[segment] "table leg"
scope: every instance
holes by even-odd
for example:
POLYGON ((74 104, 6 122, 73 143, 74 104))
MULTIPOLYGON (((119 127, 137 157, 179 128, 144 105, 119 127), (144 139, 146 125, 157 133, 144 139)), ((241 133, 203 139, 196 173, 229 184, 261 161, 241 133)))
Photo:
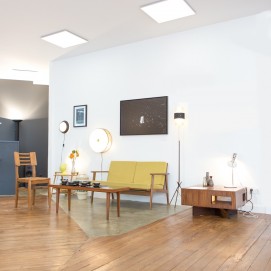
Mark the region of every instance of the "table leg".
POLYGON ((68 189, 67 193, 68 195, 68 211, 70 211, 71 207, 71 189, 68 189))
POLYGON ((120 192, 117 192, 117 214, 119 218, 120 216, 120 192))
POLYGON ((106 219, 109 220, 109 216, 110 202, 110 194, 112 193, 108 192, 106 194, 106 219))
POLYGON ((91 194, 91 204, 93 204, 94 195, 94 191, 92 191, 91 194))
POLYGON ((52 192, 51 187, 48 187, 48 204, 49 208, 51 208, 51 204, 52 192))
POLYGON ((56 213, 58 213, 59 207, 59 202, 60 192, 60 188, 56 188, 56 213))

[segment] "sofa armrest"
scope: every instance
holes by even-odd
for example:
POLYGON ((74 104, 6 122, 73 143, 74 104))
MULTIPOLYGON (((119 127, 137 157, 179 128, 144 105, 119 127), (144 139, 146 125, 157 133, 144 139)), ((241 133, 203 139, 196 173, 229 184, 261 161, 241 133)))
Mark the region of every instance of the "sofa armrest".
POLYGON ((92 180, 96 180, 96 174, 99 173, 107 173, 110 171, 103 171, 100 170, 96 171, 91 171, 92 175, 92 180))
POLYGON ((164 188, 168 189, 168 185, 167 176, 170 174, 168 173, 150 173, 151 177, 151 189, 153 189, 154 185, 154 178, 157 174, 158 177, 160 175, 165 176, 164 188))

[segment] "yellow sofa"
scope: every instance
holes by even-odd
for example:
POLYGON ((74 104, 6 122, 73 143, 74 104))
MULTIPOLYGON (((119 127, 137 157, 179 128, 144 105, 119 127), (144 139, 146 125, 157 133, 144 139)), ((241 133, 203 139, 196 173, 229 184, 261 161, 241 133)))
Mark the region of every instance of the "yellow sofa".
POLYGON ((152 200, 154 192, 161 192, 166 194, 167 204, 169 204, 168 188, 167 167, 167 162, 147 162, 125 161, 111 161, 110 166, 108 171, 92 171, 93 177, 93 181, 97 180, 96 179, 97 173, 103 172, 107 173, 107 180, 105 181, 101 180, 101 185, 113 186, 118 187, 130 187, 129 191, 122 192, 126 194, 143 195, 150 195, 150 208, 152 208, 152 200))

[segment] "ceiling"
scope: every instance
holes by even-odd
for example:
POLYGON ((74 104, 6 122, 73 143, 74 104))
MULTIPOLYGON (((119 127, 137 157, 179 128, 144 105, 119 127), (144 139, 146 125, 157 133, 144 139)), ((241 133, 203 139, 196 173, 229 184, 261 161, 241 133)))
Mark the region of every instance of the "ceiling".
POLYGON ((30 80, 37 84, 48 84, 50 62, 55 59, 68 57, 129 43, 203 26, 256 14, 271 9, 271 0, 185 0, 196 13, 196 15, 161 24, 157 23, 140 10, 141 6, 157 1, 155 0, 48 0, 44 1, 30 0, 0 0, 1 5, 0 14, 0 32, 1 36, 0 49, 0 79, 30 80), (88 40, 88 43, 64 49, 55 46, 39 38, 62 30, 68 30, 88 40), (14 71, 16 70, 30 70, 35 72, 14 71))

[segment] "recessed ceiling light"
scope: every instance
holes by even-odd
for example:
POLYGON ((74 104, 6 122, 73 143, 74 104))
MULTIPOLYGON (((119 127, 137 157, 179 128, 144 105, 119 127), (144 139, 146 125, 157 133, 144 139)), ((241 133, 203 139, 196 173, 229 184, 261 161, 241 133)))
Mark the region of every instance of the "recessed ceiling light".
POLYGON ((41 39, 42 39, 53 44, 62 48, 66 48, 77 45, 82 44, 87 42, 88 41, 68 31, 65 30, 63 31, 45 36, 41 37, 41 39))
POLYGON ((12 69, 13 71, 22 72, 27 72, 32 73, 30 72, 34 73, 38 71, 34 70, 22 69, 12 69))
POLYGON ((185 1, 181 0, 165 0, 163 1, 157 2, 152 4, 141 7, 142 10, 153 19, 157 22, 161 23, 193 15, 195 14, 195 13, 185 1))

